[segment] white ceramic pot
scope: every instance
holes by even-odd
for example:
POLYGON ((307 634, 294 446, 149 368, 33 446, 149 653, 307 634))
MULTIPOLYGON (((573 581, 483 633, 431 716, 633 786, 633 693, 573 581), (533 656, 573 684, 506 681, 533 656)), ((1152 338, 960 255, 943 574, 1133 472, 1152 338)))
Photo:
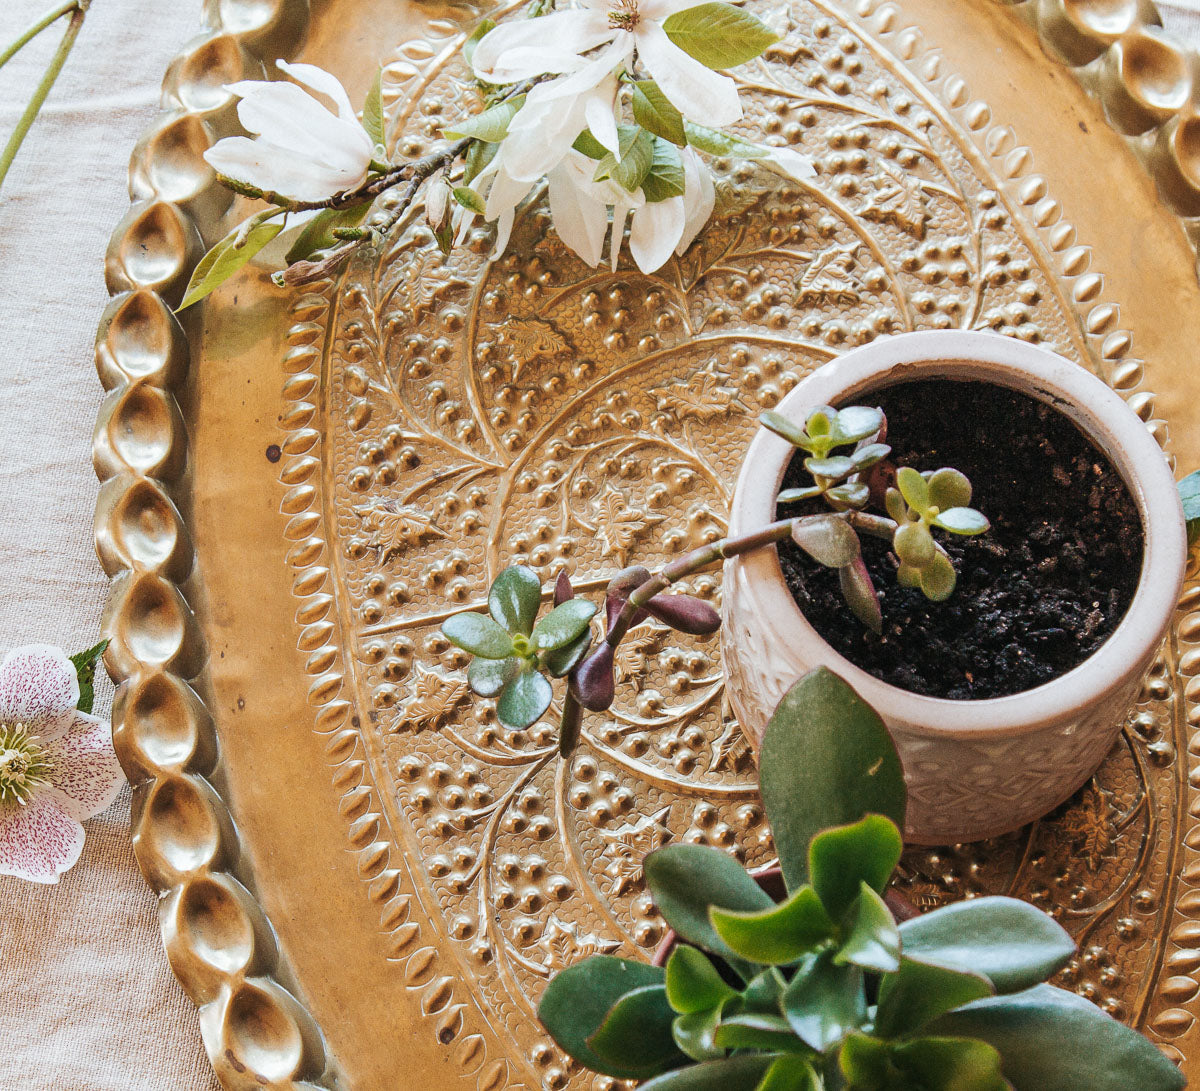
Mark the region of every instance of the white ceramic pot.
MULTIPOLYGON (((822 664, 843 677, 883 716, 898 746, 909 788, 907 839, 923 844, 976 840, 1010 831, 1048 812, 1075 792, 1099 766, 1129 715, 1144 673, 1156 654, 1179 597, 1187 552, 1183 515, 1172 474, 1156 441, 1122 399, 1088 371, 1042 348, 990 333, 937 331, 882 338, 806 376, 777 409, 800 424, 814 405, 870 403, 869 391, 909 380, 940 378, 980 380, 1012 388, 1054 405, 1088 435, 1121 475, 1137 505, 1146 535, 1141 575, 1129 611, 1108 639, 1083 663, 1050 683, 1004 698, 964 701, 925 697, 882 682, 838 654, 808 623, 788 590, 774 546, 725 562, 722 642, 732 704, 756 749, 772 711, 797 678, 822 664)), ((794 447, 762 428, 748 449, 733 498, 730 533, 738 536, 775 520, 775 500, 794 447)))

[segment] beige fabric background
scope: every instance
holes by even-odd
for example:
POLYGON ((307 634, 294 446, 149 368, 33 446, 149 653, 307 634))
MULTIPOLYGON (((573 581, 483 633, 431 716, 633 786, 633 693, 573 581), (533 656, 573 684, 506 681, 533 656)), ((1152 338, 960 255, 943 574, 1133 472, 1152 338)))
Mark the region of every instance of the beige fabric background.
MULTIPOLYGON (((125 178, 129 151, 157 108, 159 81, 172 54, 199 29, 200 0, 95 0, 73 55, 0 195, 0 650, 30 641, 50 641, 72 652, 95 642, 105 587, 90 544, 96 483, 90 467, 90 431, 101 392, 92 364, 92 338, 106 298, 101 266, 108 235, 128 205, 125 178)), ((155 902, 141 880, 129 848, 128 790, 108 812, 90 822, 82 860, 56 887, 38 887, 0 876, 0 1091, 215 1091, 192 1009, 171 975, 159 943, 155 902)), ((56 41, 53 31, 0 71, 0 134, 9 132, 56 41)), ((0 8, 0 42, 8 42, 51 5, 52 0, 11 0, 0 8)), ((1168 25, 1200 45, 1200 0, 1166 7, 1168 25)), ((111 691, 104 688, 97 711, 107 715, 111 691)))

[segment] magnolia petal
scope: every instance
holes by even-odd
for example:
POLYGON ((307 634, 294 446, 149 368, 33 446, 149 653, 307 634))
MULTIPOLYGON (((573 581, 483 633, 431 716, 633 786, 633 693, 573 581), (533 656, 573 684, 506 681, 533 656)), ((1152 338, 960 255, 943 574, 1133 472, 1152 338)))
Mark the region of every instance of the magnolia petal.
POLYGON ((650 74, 671 103, 686 117, 695 122, 716 128, 732 124, 743 116, 736 85, 732 79, 709 69, 671 42, 666 33, 658 23, 643 20, 634 32, 638 53, 650 74))
POLYGON ((615 77, 610 76, 608 81, 597 88, 596 92, 588 97, 585 104, 585 120, 588 128, 597 141, 614 155, 619 155, 619 137, 617 123, 614 112, 614 100, 617 86, 615 77))
POLYGON ((251 140, 243 136, 222 139, 204 154, 205 160, 218 172, 267 191, 273 191, 298 200, 319 201, 357 185, 366 178, 366 169, 354 175, 308 159, 304 156, 261 139, 251 140))
POLYGON ((347 123, 336 116, 317 100, 295 84, 279 82, 251 84, 256 90, 242 98, 238 105, 238 117, 246 130, 312 160, 318 160, 336 168, 364 172, 373 155, 373 145, 365 130, 355 121, 347 123))
POLYGON ((673 254, 684 230, 686 219, 685 201, 681 195, 660 202, 648 203, 634 213, 630 233, 630 250, 639 269, 645 274, 650 274, 660 268, 673 254))
POLYGON ((612 226, 609 247, 611 270, 615 273, 619 260, 621 247, 624 241, 625 224, 630 210, 629 206, 624 204, 618 204, 613 207, 612 216, 612 226))
POLYGON ((300 62, 290 63, 281 59, 276 62, 278 68, 298 82, 332 99, 342 120, 357 124, 357 115, 344 88, 338 79, 330 73, 317 66, 300 62))
POLYGON ((544 74, 568 71, 579 65, 579 55, 610 41, 616 32, 608 24, 606 15, 600 11, 571 10, 552 13, 535 19, 521 19, 503 24, 493 29, 480 40, 472 57, 472 65, 478 78, 493 84, 508 84, 544 74))
POLYGON ((25 805, 6 805, 0 808, 0 875, 9 875, 29 881, 47 884, 57 884, 59 876, 73 866, 80 856, 84 842, 84 832, 79 822, 66 813, 51 794, 38 794, 25 805))
POLYGON ((802 154, 787 148, 770 148, 768 156, 761 160, 763 165, 787 177, 801 181, 816 177, 816 172, 811 157, 802 154))
POLYGON ((80 693, 75 667, 60 648, 45 644, 33 644, 12 649, 0 664, 0 721, 25 724, 30 733, 44 740, 58 738, 73 724, 80 693))
POLYGON ((698 6, 707 0, 639 0, 638 7, 640 17, 644 20, 656 20, 660 21, 676 13, 698 6))
POLYGON ((71 817, 81 821, 105 810, 118 795, 125 778, 114 752, 110 725, 96 717, 76 712, 75 721, 67 732, 44 748, 51 765, 49 785, 61 795, 60 805, 71 817))
POLYGON ((555 229, 562 241, 590 267, 596 267, 602 259, 604 239, 608 228, 608 209, 604 203, 590 196, 579 182, 578 165, 572 162, 560 165, 549 176, 549 205, 555 229))
POLYGON ((710 219, 715 206, 716 190, 707 164, 693 148, 689 147, 680 152, 684 169, 685 183, 684 199, 686 212, 685 224, 676 249, 676 254, 683 254, 710 219))
MULTIPOLYGON (((532 188, 529 182, 511 178, 505 167, 501 167, 495 173, 487 198, 485 217, 490 221, 495 221, 497 234, 492 259, 499 257, 507 248, 515 218, 516 207, 532 188)), ((506 154, 502 151, 495 159, 500 159, 506 154)))

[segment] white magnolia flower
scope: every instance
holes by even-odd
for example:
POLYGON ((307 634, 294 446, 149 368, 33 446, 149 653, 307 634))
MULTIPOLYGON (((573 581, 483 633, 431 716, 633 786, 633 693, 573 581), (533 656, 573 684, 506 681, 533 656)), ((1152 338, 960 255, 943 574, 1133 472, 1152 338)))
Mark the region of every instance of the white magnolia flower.
POLYGON ((78 860, 85 839, 81 821, 98 814, 112 803, 125 779, 113 751, 110 724, 77 710, 79 687, 75 667, 60 649, 47 645, 30 645, 12 650, 0 664, 0 874, 51 885, 78 860))
POLYGON ((546 74, 574 73, 584 68, 595 74, 595 85, 608 72, 631 64, 635 54, 664 94, 687 119, 716 128, 734 123, 743 115, 735 81, 706 67, 670 41, 660 21, 675 13, 698 6, 695 0, 581 0, 581 8, 556 12, 534 19, 515 20, 494 28, 479 41, 471 61, 478 77, 492 84, 508 84, 546 74), (608 46, 594 61, 583 55, 602 46, 608 46))
POLYGON ((217 172, 265 191, 304 201, 320 201, 364 182, 374 153, 373 142, 360 123, 343 87, 333 75, 313 65, 279 61, 278 67, 299 82, 334 101, 337 114, 294 83, 279 81, 243 81, 228 86, 228 90, 239 96, 238 115, 244 128, 257 136, 223 138, 204 154, 205 159, 217 172))

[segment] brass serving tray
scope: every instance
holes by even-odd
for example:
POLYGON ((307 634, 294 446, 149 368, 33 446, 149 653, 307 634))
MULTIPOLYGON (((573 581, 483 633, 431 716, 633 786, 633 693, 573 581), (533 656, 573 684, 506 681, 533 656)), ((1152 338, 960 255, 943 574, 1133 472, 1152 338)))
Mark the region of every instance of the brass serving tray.
MULTIPOLYGON (((360 99, 380 60, 397 150, 418 155, 465 99, 457 50, 478 9, 378 0, 208 0, 207 29, 168 69, 163 114, 132 156, 132 205, 106 257, 111 300, 98 333, 97 363, 108 394, 96 428, 97 550, 113 581, 105 624, 119 753, 135 788, 133 827, 138 860, 159 901, 170 964, 197 1006, 214 1070, 226 1088, 609 1088, 567 1064, 535 1022, 534 1005, 551 972, 596 950, 647 956, 663 931, 641 883, 640 856, 668 840, 720 844, 750 864, 770 859, 747 746, 725 706, 717 642, 693 643, 647 625, 626 646, 621 671, 648 668, 607 716, 590 716, 572 762, 556 760, 551 722, 509 734, 466 691, 461 658, 437 633, 446 614, 480 600, 492 574, 517 558, 550 574, 564 561, 589 589, 632 560, 652 564, 721 531, 730 489, 756 410, 773 405, 806 370, 887 331, 961 324, 1039 340, 1093 369, 1126 397, 1181 468, 1199 466, 1200 308, 1188 215, 1200 214, 1200 129, 1188 56, 1160 32, 1152 6, 1133 0, 1038 0, 1011 6, 964 0, 794 0, 783 43, 743 74, 755 131, 815 155, 816 183, 788 187, 726 162, 719 216, 691 251, 653 277, 586 269, 562 249, 536 203, 520 220, 508 256, 491 264, 486 231, 443 263, 416 216, 333 281, 286 294, 256 265, 179 322, 172 313, 195 261, 238 211, 201 159, 204 148, 237 125, 227 82, 264 75, 263 60, 299 56, 334 70, 360 99)), ((1200 1074, 1200 793, 1191 766, 1200 714, 1200 586, 1192 574, 1174 628, 1121 741, 1093 783, 1057 815, 1004 840, 908 854, 904 880, 923 905, 988 890, 1017 893, 1056 913, 1082 945, 1064 981, 1151 1035, 1188 1070, 1200 1074)), ((720 598, 719 573, 692 580, 692 591, 720 598)))

